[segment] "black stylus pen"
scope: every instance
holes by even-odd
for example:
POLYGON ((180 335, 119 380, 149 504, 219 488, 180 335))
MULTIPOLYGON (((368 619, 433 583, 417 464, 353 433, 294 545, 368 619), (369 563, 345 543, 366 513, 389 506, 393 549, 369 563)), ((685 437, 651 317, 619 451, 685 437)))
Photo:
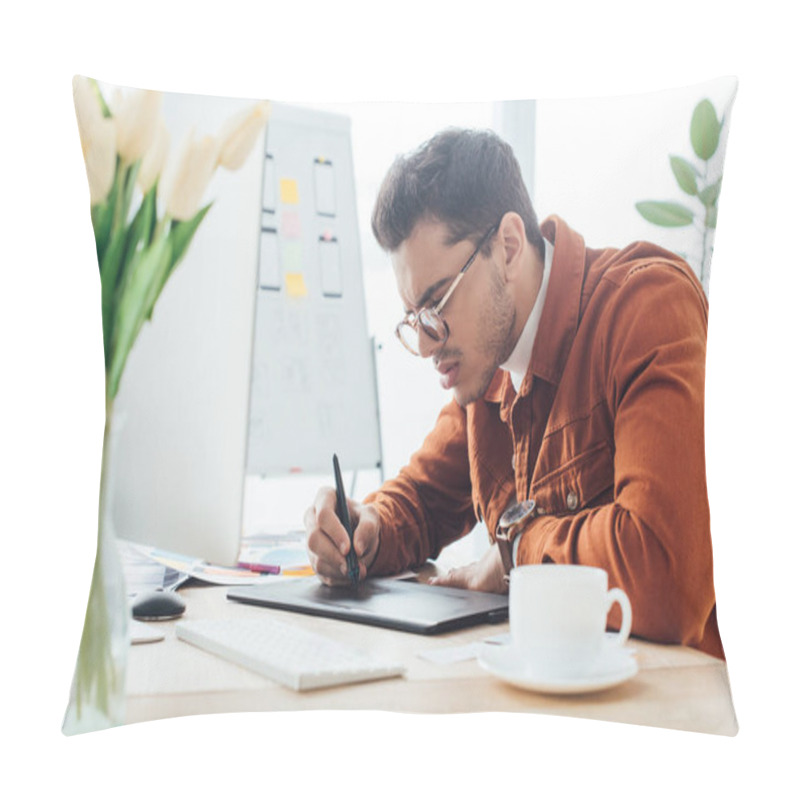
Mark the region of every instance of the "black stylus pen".
POLYGON ((335 453, 333 456, 333 462, 336 486, 337 502, 337 515, 345 528, 348 534, 350 542, 350 549, 346 557, 347 561, 348 576, 354 589, 357 588, 359 579, 359 566, 353 543, 353 535, 354 533, 349 514, 338 458, 335 453))

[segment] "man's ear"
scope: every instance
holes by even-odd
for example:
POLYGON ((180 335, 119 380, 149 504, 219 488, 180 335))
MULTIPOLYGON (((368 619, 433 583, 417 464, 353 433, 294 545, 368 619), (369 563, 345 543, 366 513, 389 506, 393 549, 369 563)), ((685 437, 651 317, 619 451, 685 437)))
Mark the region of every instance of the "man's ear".
POLYGON ((502 247, 503 261, 501 265, 506 282, 515 282, 522 269, 523 254, 526 240, 524 221, 517 212, 507 212, 502 219, 497 233, 502 247))

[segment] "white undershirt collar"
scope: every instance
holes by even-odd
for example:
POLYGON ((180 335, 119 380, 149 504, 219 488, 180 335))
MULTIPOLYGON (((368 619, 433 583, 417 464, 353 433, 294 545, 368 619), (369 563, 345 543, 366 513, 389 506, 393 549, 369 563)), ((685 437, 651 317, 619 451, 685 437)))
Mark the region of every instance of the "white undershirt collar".
POLYGON ((552 264, 554 248, 550 242, 545 239, 545 254, 542 279, 535 303, 521 334, 509 358, 500 368, 509 372, 515 391, 519 391, 529 365, 535 339, 542 313, 552 264))

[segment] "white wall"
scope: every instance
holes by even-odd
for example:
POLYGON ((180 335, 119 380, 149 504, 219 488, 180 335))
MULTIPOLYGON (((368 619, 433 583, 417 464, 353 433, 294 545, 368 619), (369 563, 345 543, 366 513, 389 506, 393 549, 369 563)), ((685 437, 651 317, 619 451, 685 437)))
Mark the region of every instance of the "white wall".
MULTIPOLYGON (((639 200, 674 200, 698 212, 700 203, 681 191, 670 168, 669 155, 681 156, 699 167, 701 163, 692 150, 689 137, 691 116, 697 102, 706 97, 711 100, 719 116, 725 115, 734 83, 733 79, 723 79, 695 87, 616 97, 540 101, 537 105, 536 155, 534 202, 540 218, 556 213, 583 235, 589 247, 623 246, 640 239, 652 241, 683 255, 698 273, 702 250, 702 233, 689 227, 665 228, 654 225, 643 219, 633 205, 639 200)), ((723 139, 708 165, 710 175, 719 169, 726 143, 723 139)), ((719 212, 724 215, 725 187, 724 180, 719 212)), ((726 123, 722 133, 726 139, 729 128, 726 123)))

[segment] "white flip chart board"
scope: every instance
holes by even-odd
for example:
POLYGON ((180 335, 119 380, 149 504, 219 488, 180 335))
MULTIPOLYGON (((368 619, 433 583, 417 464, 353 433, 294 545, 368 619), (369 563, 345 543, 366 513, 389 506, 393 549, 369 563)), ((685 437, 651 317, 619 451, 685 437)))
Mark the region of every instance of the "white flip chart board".
POLYGON ((298 472, 329 473, 334 451, 348 470, 380 467, 381 455, 378 408, 372 343, 368 335, 358 229, 349 118, 275 103, 272 107, 264 156, 258 283, 256 292, 246 474, 274 477, 298 472))

